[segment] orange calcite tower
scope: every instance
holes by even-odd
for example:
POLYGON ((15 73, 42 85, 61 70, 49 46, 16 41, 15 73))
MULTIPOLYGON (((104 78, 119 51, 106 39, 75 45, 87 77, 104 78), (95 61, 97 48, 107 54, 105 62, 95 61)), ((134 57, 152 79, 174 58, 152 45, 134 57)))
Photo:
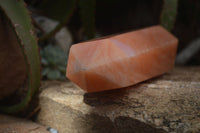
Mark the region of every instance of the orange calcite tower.
POLYGON ((175 59, 178 42, 177 38, 160 26, 154 26, 148 28, 126 33, 103 39, 86 42, 81 43, 73 45, 70 50, 67 68, 67 72, 66 76, 72 81, 80 87, 88 92, 94 92, 113 89, 119 88, 126 87, 151 78, 162 74, 168 71, 173 68, 175 59))

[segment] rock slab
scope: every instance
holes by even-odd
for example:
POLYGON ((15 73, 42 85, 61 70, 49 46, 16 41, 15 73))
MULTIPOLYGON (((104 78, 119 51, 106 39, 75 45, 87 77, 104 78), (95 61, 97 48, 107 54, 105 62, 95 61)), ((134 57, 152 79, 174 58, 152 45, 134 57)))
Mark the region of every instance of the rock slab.
POLYGON ((38 122, 44 124, 53 128, 58 129, 59 133, 148 133, 164 133, 168 132, 173 133, 200 133, 200 67, 187 67, 185 68, 176 68, 170 72, 161 76, 136 85, 121 89, 92 93, 87 93, 82 90, 70 82, 44 82, 42 88, 42 92, 40 95, 40 104, 41 110, 38 116, 38 122))
POLYGON ((27 120, 14 117, 0 114, 0 133, 49 133, 51 132, 47 131, 46 127, 33 122, 27 120))

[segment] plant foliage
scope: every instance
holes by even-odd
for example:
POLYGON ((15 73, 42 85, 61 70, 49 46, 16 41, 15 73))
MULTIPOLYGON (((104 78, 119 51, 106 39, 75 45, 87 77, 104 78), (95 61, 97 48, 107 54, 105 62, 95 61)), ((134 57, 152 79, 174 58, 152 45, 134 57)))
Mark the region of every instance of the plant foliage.
POLYGON ((53 30, 46 34, 41 37, 40 36, 40 40, 44 40, 52 36, 57 32, 64 26, 68 23, 75 10, 76 6, 76 0, 57 0, 55 3, 55 0, 44 0, 46 1, 41 1, 38 7, 39 9, 43 11, 46 15, 47 16, 51 18, 59 21, 59 23, 53 30))
POLYGON ((80 0, 79 2, 80 10, 80 14, 82 23, 84 30, 85 31, 88 38, 89 39, 93 38, 95 34, 95 9, 96 1, 94 0, 80 0))
POLYGON ((61 48, 57 46, 48 45, 41 51, 42 61, 43 70, 42 71, 42 76, 46 76, 48 79, 53 80, 61 80, 65 79, 66 70, 67 60, 67 56, 61 48))
POLYGON ((46 1, 41 1, 39 5, 38 6, 39 9, 43 11, 46 16, 59 21, 60 22, 53 30, 46 34, 40 37, 40 40, 45 40, 50 37, 52 36, 70 21, 70 19, 73 15, 76 9, 78 9, 79 6, 80 8, 80 15, 82 23, 82 26, 85 32, 88 39, 90 39, 94 37, 95 33, 95 10, 96 0, 57 0, 56 2, 53 0, 44 0, 46 1), (77 4, 78 3, 80 4, 77 4))
POLYGON ((161 15, 161 25, 167 29, 167 30, 171 31, 173 28, 176 18, 177 12, 178 0, 164 0, 164 3, 161 15))
POLYGON ((40 73, 40 60, 39 53, 36 36, 35 36, 34 32, 34 28, 32 24, 31 23, 31 18, 28 11, 25 6, 23 0, 1 0, 0 2, 0 6, 3 11, 5 15, 8 19, 13 30, 15 34, 18 39, 19 44, 21 48, 21 52, 23 53, 27 68, 28 72, 29 85, 28 88, 28 93, 24 99, 19 103, 15 105, 11 106, 2 106, 0 107, 0 111, 6 112, 9 113, 14 113, 24 109, 31 99, 33 95, 39 87, 40 85, 41 74, 40 73))

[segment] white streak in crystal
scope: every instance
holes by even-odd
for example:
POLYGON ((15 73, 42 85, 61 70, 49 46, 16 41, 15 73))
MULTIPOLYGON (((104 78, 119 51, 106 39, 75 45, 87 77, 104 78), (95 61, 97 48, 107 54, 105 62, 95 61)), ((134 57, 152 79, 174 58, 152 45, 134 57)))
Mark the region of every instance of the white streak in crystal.
POLYGON ((74 67, 73 71, 75 72, 79 72, 80 70, 80 63, 76 60, 74 63, 74 67))
POLYGON ((135 54, 132 48, 129 46, 123 43, 113 39, 109 39, 109 40, 119 47, 123 52, 130 56, 134 56, 135 54))

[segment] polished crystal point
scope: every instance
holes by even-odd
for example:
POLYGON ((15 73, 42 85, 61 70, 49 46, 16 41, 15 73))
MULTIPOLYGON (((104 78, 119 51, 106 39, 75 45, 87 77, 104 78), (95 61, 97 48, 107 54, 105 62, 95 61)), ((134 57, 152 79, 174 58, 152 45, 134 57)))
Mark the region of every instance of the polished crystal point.
POLYGON ((69 79, 80 87, 88 92, 94 92, 113 89, 119 88, 126 87, 151 78, 162 74, 172 69, 174 64, 178 42, 177 38, 160 26, 154 26, 147 28, 143 29, 118 35, 102 39, 86 42, 81 43, 73 45, 70 50, 67 68, 67 73, 66 75, 69 79))

